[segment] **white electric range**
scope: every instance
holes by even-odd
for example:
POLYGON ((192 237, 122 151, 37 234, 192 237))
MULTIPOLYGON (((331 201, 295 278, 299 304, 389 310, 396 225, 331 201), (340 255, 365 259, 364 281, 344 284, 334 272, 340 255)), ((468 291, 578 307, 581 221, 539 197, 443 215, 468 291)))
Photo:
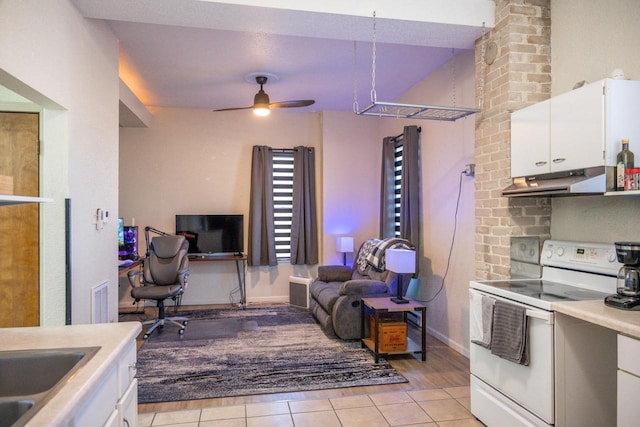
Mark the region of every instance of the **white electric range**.
POLYGON ((471 392, 471 412, 487 426, 537 426, 542 427, 555 425, 557 399, 574 398, 556 395, 556 378, 562 378, 561 366, 556 366, 554 358, 554 320, 553 303, 566 301, 601 300, 616 291, 616 280, 621 264, 617 262, 614 244, 606 244, 547 240, 543 245, 540 261, 542 268, 542 276, 536 279, 470 281, 470 318, 472 323, 482 316, 478 304, 473 304, 474 298, 479 298, 483 295, 526 308, 529 361, 527 366, 512 362, 492 354, 490 350, 473 342, 470 346, 471 392))

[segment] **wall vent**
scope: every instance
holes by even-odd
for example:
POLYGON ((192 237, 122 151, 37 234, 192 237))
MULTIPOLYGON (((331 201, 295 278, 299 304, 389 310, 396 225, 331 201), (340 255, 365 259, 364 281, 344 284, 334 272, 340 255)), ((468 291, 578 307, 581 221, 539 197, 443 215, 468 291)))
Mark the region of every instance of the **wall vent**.
POLYGON ((309 286, 313 280, 311 278, 307 278, 294 276, 289 276, 289 304, 295 306, 305 308, 309 308, 309 286))
POLYGON ((91 322, 92 324, 101 323, 108 323, 108 311, 109 303, 108 299, 109 283, 110 282, 106 281, 92 288, 91 322))
POLYGON ((422 313, 418 311, 410 311, 412 312, 407 312, 407 321, 417 327, 423 327, 423 324, 422 313))

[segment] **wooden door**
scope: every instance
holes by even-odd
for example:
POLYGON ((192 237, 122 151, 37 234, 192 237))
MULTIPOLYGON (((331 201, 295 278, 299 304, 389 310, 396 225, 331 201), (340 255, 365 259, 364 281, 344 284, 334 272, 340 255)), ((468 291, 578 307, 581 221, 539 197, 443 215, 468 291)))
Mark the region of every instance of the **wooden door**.
MULTIPOLYGON (((39 204, 30 203, 20 205, 0 206, 0 327, 39 326, 39 204)), ((37 113, 20 113, 0 112, 0 175, 12 176, 14 184, 13 195, 39 196, 39 163, 38 158, 39 118, 37 113)))

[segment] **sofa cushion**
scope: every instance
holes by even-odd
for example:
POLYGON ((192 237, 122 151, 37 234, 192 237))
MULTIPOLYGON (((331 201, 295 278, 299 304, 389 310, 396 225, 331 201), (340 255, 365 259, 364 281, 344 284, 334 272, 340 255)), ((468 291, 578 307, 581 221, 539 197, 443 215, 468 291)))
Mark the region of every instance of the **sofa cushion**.
POLYGON ((343 283, 344 282, 325 282, 317 280, 310 285, 310 293, 316 301, 327 313, 331 313, 334 305, 339 296, 339 291, 343 283))
POLYGON ((387 278, 390 273, 391 272, 387 270, 379 272, 368 266, 363 273, 357 270, 353 272, 351 279, 357 280, 360 279, 368 279, 386 282, 387 278))
POLYGON ((339 265, 329 265, 325 266, 318 266, 318 276, 317 280, 325 282, 343 282, 352 279, 352 270, 350 267, 339 265))
POLYGON ((363 279, 359 280, 350 280, 343 283, 339 289, 339 295, 358 295, 381 294, 387 294, 389 291, 389 287, 382 281, 367 279, 363 279))

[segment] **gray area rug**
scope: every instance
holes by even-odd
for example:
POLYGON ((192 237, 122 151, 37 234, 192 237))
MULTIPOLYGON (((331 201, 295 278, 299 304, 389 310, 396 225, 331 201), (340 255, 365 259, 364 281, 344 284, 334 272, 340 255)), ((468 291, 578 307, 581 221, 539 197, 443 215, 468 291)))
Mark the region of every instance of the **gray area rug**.
POLYGON ((172 342, 178 340, 197 340, 208 339, 231 338, 237 338, 240 331, 247 331, 256 330, 258 327, 257 323, 253 321, 235 318, 225 319, 203 319, 189 320, 188 325, 181 337, 177 332, 178 328, 170 324, 163 328, 159 328, 154 331, 148 339, 147 343, 164 342, 172 342))
POLYGON ((207 310, 180 313, 191 319, 187 329, 195 322, 208 323, 211 327, 235 325, 230 336, 213 333, 214 338, 180 339, 176 331, 164 330, 163 338, 145 342, 137 354, 139 403, 178 401, 258 394, 290 392, 359 386, 390 384, 408 382, 382 357, 378 364, 374 364, 374 356, 366 349, 362 349, 359 341, 348 341, 327 337, 307 310, 286 306, 264 308, 207 310))

